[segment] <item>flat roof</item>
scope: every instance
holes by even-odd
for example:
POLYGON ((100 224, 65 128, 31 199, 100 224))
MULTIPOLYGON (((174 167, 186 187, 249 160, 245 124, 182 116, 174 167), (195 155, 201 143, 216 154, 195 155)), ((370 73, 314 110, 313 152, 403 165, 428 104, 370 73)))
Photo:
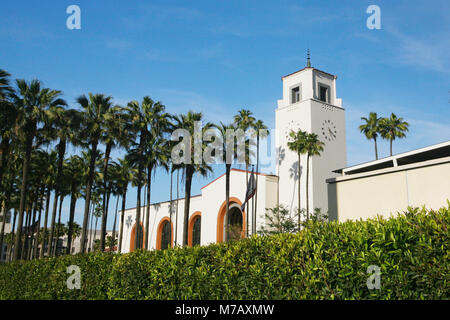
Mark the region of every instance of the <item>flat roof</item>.
POLYGON ((444 142, 418 149, 406 152, 376 160, 335 170, 332 172, 348 175, 394 167, 411 164, 442 158, 450 156, 450 140, 444 142))

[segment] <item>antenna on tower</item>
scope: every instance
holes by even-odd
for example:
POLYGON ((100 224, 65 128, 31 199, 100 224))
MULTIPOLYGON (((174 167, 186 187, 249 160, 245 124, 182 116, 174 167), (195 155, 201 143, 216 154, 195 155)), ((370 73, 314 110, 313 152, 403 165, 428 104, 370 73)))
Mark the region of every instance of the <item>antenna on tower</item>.
POLYGON ((308 47, 307 52, 307 67, 311 67, 310 54, 310 50, 308 47))

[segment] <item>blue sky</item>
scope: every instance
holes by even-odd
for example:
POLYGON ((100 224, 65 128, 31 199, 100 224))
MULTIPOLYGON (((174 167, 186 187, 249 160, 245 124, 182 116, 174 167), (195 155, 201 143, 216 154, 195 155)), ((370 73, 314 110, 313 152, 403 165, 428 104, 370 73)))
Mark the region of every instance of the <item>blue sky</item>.
MULTIPOLYGON (((450 3, 446 1, 260 1, 67 1, 57 0, 39 1, 4 1, 0 14, 0 66, 17 78, 42 80, 47 87, 62 90, 68 103, 75 108, 75 97, 89 92, 110 94, 120 105, 147 95, 163 102, 170 113, 183 113, 191 109, 203 112, 208 120, 230 122, 238 109, 249 108, 272 129, 276 102, 281 97, 281 76, 304 67, 307 47, 311 49, 312 66, 337 75, 337 92, 346 110, 347 156, 349 165, 374 159, 373 145, 358 132, 361 117, 374 110, 384 117, 393 112, 411 124, 407 138, 394 142, 394 154, 450 140, 450 3), (381 8, 381 30, 370 30, 366 27, 367 7, 373 3, 381 8), (68 30, 66 8, 73 3, 81 8, 81 30, 68 30)), ((152 198, 155 202, 169 199, 169 177, 159 171, 154 182, 152 198)), ((224 172, 219 167, 208 179, 196 178, 192 194, 200 193, 200 187, 224 172)), ((389 142, 380 142, 380 156, 388 155, 389 142)), ((134 207, 136 198, 135 191, 129 193, 127 207, 134 207)), ((83 204, 80 200, 76 210, 80 222, 83 204)), ((65 199, 64 207, 69 208, 69 200, 65 199)), ((113 225, 110 217, 108 227, 113 225)))

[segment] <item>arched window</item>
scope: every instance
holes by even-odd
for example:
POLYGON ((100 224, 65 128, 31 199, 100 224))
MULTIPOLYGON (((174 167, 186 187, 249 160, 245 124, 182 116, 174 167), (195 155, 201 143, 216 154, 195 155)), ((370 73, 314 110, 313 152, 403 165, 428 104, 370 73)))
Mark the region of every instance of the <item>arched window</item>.
POLYGON ((230 208, 229 212, 228 223, 228 230, 226 230, 226 240, 237 240, 241 238, 243 229, 242 226, 243 226, 242 215, 241 210, 237 207, 232 207, 234 208, 230 208))
POLYGON ((166 249, 170 247, 170 242, 171 244, 170 238, 171 236, 170 231, 171 233, 170 223, 167 221, 165 221, 162 229, 161 240, 161 249, 166 249))
POLYGON ((157 230, 156 249, 160 250, 161 249, 165 249, 169 248, 173 246, 173 227, 171 222, 170 221, 169 217, 166 217, 162 218, 158 226, 157 230))
POLYGON ((130 252, 134 251, 135 249, 139 249, 143 248, 144 242, 144 231, 141 223, 137 228, 136 224, 135 224, 132 229, 131 233, 130 242, 130 252), (136 232, 139 232, 138 244, 140 243, 140 246, 137 246, 135 242, 136 232))
POLYGON ((200 245, 201 229, 201 216, 200 215, 197 219, 196 217, 193 227, 192 234, 192 246, 200 245))
POLYGON ((217 217, 217 227, 216 238, 217 244, 228 240, 235 240, 240 239, 245 237, 246 223, 246 215, 245 210, 241 211, 242 202, 238 198, 234 197, 230 197, 229 202, 229 213, 227 218, 226 215, 226 201, 223 202, 219 210, 217 217))

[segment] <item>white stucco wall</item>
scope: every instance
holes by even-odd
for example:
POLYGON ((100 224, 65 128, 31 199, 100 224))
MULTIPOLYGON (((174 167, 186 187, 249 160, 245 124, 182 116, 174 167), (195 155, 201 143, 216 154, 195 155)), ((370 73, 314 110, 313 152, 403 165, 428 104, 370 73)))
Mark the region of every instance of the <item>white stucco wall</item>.
POLYGON ((432 160, 402 166, 345 176, 329 180, 330 204, 330 210, 333 218, 340 221, 372 218, 379 214, 386 217, 406 210, 408 206, 425 206, 430 209, 437 209, 447 204, 445 200, 450 199, 450 157, 432 160))

